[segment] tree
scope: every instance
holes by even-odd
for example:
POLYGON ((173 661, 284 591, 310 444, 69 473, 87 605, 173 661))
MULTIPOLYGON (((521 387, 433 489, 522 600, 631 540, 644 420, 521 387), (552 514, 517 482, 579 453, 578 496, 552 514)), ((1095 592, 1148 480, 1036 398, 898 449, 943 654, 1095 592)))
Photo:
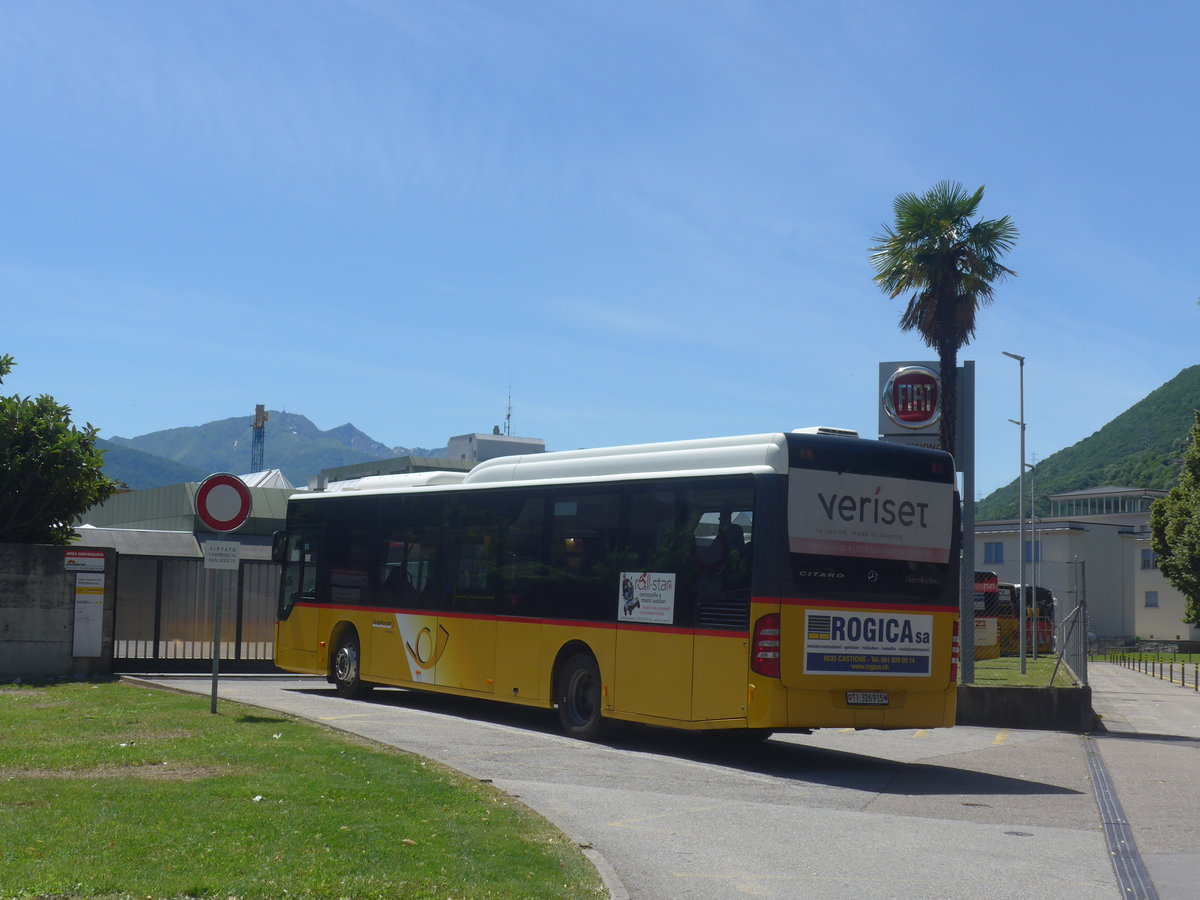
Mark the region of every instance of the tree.
POLYGON ((1019 231, 1009 217, 971 222, 983 200, 984 186, 969 195, 959 183, 942 180, 922 196, 903 192, 892 202, 896 222, 874 238, 876 244, 870 248, 870 260, 877 274, 873 279, 891 299, 908 293, 907 306, 900 320, 901 331, 917 330, 927 345, 937 351, 941 370, 942 406, 940 433, 943 447, 952 452, 956 449, 957 351, 974 336, 977 309, 993 301, 993 283, 1016 274, 998 261, 1014 247, 1019 231))
POLYGON ((1152 505, 1150 522, 1152 550, 1158 557, 1158 565, 1163 576, 1186 597, 1185 624, 1200 624, 1200 411, 1197 410, 1177 485, 1152 505))
MULTIPOLYGON (((102 474, 102 452, 96 448, 96 430, 90 423, 81 429, 71 424, 69 407, 58 404, 48 394, 33 399, 14 396, 0 398, 0 542, 66 544, 76 536, 72 522, 90 507, 107 499, 116 491, 117 483, 102 474)), ((10 355, 1 355, 0 360, 0 384, 15 364, 10 355)))

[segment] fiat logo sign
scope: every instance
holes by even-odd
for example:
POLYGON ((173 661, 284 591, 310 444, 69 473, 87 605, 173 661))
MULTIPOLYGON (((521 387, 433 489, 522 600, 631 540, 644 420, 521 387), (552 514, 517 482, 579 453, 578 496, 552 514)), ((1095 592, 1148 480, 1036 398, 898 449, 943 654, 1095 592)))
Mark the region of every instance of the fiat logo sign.
POLYGON ((925 366, 906 366, 895 371, 886 382, 882 400, 885 413, 895 424, 908 429, 921 429, 933 425, 940 417, 940 382, 937 374, 925 366))

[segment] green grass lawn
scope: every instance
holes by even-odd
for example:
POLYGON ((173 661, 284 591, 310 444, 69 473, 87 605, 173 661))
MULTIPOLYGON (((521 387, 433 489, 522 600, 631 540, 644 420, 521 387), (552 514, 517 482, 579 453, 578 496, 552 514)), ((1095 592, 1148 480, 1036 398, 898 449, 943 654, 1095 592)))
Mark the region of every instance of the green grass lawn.
POLYGON ((1021 674, 1019 656, 1010 656, 975 661, 975 685, 990 687, 998 686, 1073 687, 1075 683, 1066 667, 1060 665, 1056 676, 1055 671, 1057 657, 1052 656, 1026 657, 1026 673, 1021 674))
POLYGON ((0 685, 0 898, 414 898, 566 898, 604 895, 597 873, 578 848, 544 820, 496 790, 419 758, 283 716, 223 702, 218 715, 209 714, 209 700, 107 680, 34 686, 0 685))

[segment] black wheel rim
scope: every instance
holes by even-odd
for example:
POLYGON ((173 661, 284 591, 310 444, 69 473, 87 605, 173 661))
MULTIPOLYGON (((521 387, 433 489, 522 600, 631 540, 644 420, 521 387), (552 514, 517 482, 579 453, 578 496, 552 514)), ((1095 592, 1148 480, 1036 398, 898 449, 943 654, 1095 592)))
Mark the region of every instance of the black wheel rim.
POLYGON ((580 669, 573 672, 569 682, 566 700, 569 716, 572 722, 577 725, 585 724, 593 717, 595 710, 595 705, 592 694, 594 683, 591 674, 585 670, 580 669))

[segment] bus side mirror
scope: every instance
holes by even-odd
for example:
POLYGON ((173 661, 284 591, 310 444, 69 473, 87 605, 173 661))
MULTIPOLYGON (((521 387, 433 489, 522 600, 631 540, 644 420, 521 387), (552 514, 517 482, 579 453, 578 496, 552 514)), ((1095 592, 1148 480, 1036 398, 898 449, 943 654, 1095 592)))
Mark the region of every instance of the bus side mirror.
POLYGON ((274 531, 272 541, 272 550, 271 557, 273 562, 282 563, 286 561, 287 536, 287 531, 274 531))

